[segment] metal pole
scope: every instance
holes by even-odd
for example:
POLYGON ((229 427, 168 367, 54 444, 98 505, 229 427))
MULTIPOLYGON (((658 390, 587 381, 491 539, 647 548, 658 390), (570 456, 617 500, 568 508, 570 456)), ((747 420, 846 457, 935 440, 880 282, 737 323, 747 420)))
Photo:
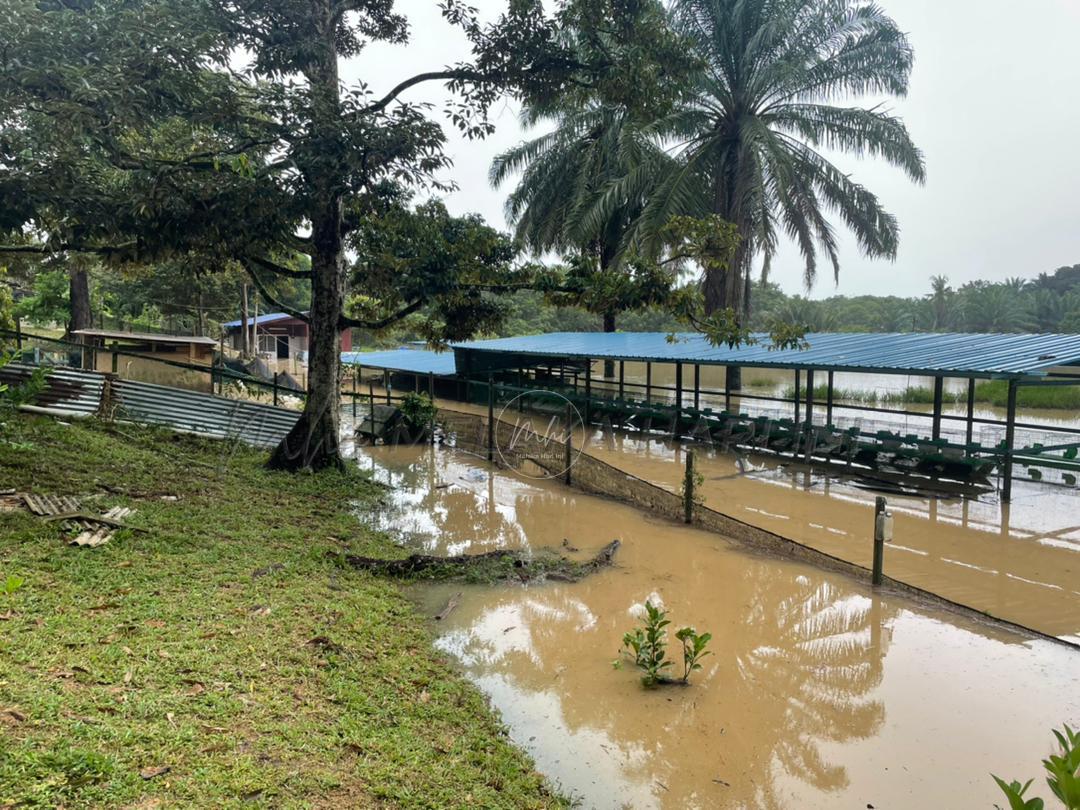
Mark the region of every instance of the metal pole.
POLYGON ((801 401, 800 372, 796 369, 795 374, 794 401, 794 421, 797 426, 800 421, 801 401))
POLYGON ((700 364, 694 364, 694 406, 695 410, 700 408, 700 364))
MULTIPOLYGON (((277 407, 279 399, 279 372, 275 371, 273 377, 273 405, 277 407)), ((353 404, 354 408, 353 413, 355 419, 355 396, 354 396, 353 404)), ((355 395, 355 381, 354 383, 354 393, 355 395)))
POLYGON ((591 385, 592 375, 592 358, 586 358, 585 363, 585 404, 584 419, 585 425, 590 424, 591 385))
POLYGON ((525 374, 523 368, 518 368, 518 386, 519 390, 517 394, 518 412, 523 414, 524 406, 524 378, 525 374))
POLYGON ((387 406, 391 404, 391 397, 390 374, 389 369, 384 369, 383 374, 383 378, 387 406))
POLYGON ((689 525, 692 521, 693 515, 694 493, 694 450, 688 449, 685 455, 684 501, 684 521, 689 525))
POLYGON ((827 424, 831 425, 833 421, 834 378, 834 372, 830 370, 827 375, 827 402, 826 406, 827 410, 826 420, 827 424))
POLYGON ((645 401, 650 403, 651 399, 651 390, 652 366, 651 362, 646 362, 646 378, 645 401))
POLYGON ((678 438, 681 415, 681 411, 683 391, 683 371, 681 362, 675 362, 676 370, 675 385, 676 389, 675 398, 675 406, 673 428, 673 435, 678 438))
POLYGON ((937 375, 934 379, 933 408, 932 437, 935 440, 939 439, 941 434, 941 421, 943 402, 943 382, 944 378, 937 375))
POLYGON ((619 362, 619 369, 618 392, 619 399, 624 399, 625 367, 625 361, 621 360, 619 362))
POLYGON ((807 371, 806 411, 806 419, 807 423, 812 424, 813 420, 814 392, 814 371, 811 369, 807 371))
POLYGON ((1008 503, 1011 499, 1013 464, 1013 453, 1015 438, 1015 422, 1017 402, 1018 383, 1016 379, 1010 379, 1008 385, 1005 448, 1005 460, 1003 472, 1002 500, 1008 503))
POLYGON ((489 374, 488 381, 488 427, 487 450, 487 461, 492 462, 494 458, 494 388, 493 375, 489 374))
POLYGON ((374 385, 373 381, 369 381, 369 416, 371 435, 371 444, 374 445, 375 441, 375 404, 374 385))
POLYGON ((572 448, 573 430, 572 405, 568 402, 565 409, 566 432, 565 451, 564 462, 565 460, 565 484, 571 485, 572 448))
POLYGON ((881 529, 879 517, 885 513, 887 506, 887 502, 885 497, 878 496, 875 501, 874 536, 873 552, 872 585, 877 586, 882 585, 883 575, 884 533, 881 529))
POLYGON ((966 445, 971 445, 973 441, 974 417, 974 408, 976 383, 975 378, 969 378, 968 382, 967 401, 966 430, 965 435, 966 441, 966 445))
MULTIPOLYGON (((354 368, 354 373, 352 383, 352 415, 355 424, 355 422, 357 415, 357 393, 359 373, 358 369, 354 368)), ((276 386, 275 388, 275 395, 276 393, 276 386)))
POLYGON ((428 380, 428 392, 432 405, 432 409, 429 426, 430 440, 431 444, 435 445, 435 412, 434 408, 435 390, 434 373, 429 371, 428 380))

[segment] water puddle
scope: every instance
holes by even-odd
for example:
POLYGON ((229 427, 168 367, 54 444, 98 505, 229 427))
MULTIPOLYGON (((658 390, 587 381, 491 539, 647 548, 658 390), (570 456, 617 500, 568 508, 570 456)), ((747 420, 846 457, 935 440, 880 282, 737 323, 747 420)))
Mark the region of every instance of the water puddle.
POLYGON ((438 646, 455 659, 501 713, 514 740, 533 755, 542 773, 589 808, 832 808, 989 807, 1002 801, 988 773, 1026 779, 1037 775, 1051 742, 1050 728, 1080 717, 1074 674, 1080 654, 1051 642, 1035 641, 899 597, 878 598, 867 586, 805 565, 754 555, 716 535, 657 520, 634 508, 575 492, 557 483, 520 479, 456 452, 382 447, 361 449, 359 463, 398 488, 383 525, 402 529, 405 544, 432 553, 474 553, 498 547, 576 549, 585 557, 615 537, 623 541, 616 565, 576 584, 482 587, 456 584, 418 587, 414 593, 426 615, 434 615, 456 592, 463 592, 459 607, 437 626, 438 646), (643 689, 631 668, 613 669, 620 642, 646 598, 664 603, 674 621, 713 632, 712 652, 689 688, 643 689))

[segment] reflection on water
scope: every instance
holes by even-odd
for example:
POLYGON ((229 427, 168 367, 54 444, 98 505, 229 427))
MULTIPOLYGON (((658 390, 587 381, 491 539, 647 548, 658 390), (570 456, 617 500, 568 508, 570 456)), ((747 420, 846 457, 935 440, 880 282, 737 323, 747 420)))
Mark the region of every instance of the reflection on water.
MULTIPOLYGON (((1075 490, 1017 481, 1011 504, 1002 504, 994 491, 978 497, 932 498, 889 495, 889 504, 895 518, 894 542, 886 547, 885 570, 889 575, 952 600, 1061 638, 1080 640, 1080 497, 1075 490)), ((752 456, 741 460, 728 453, 697 448, 696 465, 705 481, 698 491, 706 506, 835 556, 870 567, 875 492, 863 480, 838 478, 834 472, 779 462, 775 457, 752 456)), ((620 435, 605 440, 598 433, 588 440, 588 453, 619 468, 673 492, 678 490, 683 473, 685 445, 663 438, 620 435)))
POLYGON ((417 488, 393 494, 394 516, 386 524, 408 526, 406 542, 439 553, 486 550, 500 544, 532 548, 570 546, 586 557, 615 536, 623 541, 616 566, 577 584, 485 588, 456 585, 417 588, 417 597, 432 615, 452 592, 465 590, 460 606, 439 626, 439 645, 456 659, 502 713, 514 739, 533 754, 541 770, 587 807, 880 808, 991 806, 998 797, 988 771, 1011 776, 1033 775, 1049 741, 1049 728, 1080 715, 1071 672, 1079 659, 1069 649, 1020 637, 893 597, 880 598, 860 584, 801 565, 750 554, 714 535, 651 519, 637 510, 545 482, 520 480, 450 452, 381 448, 362 451, 381 479, 417 488), (613 669, 622 633, 634 625, 634 614, 647 598, 662 601, 675 621, 713 632, 712 652, 690 687, 644 690, 630 668, 613 669))

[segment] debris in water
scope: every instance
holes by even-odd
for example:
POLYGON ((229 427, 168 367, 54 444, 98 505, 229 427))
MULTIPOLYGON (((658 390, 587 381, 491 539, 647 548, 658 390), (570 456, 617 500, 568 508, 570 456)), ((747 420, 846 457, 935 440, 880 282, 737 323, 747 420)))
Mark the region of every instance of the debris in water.
POLYGON ((460 604, 460 600, 462 596, 462 592, 457 592, 449 598, 447 603, 442 610, 435 614, 434 619, 438 621, 441 621, 448 617, 453 610, 460 604))
POLYGON ((580 550, 578 548, 571 545, 568 538, 564 538, 562 542, 562 546, 568 551, 572 553, 577 552, 580 550))

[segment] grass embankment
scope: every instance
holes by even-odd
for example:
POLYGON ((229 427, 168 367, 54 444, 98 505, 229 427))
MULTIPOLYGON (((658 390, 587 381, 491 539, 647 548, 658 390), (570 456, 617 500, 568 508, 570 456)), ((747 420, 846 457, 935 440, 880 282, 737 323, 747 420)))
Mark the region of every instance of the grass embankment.
MULTIPOLYGON (((910 386, 900 391, 880 391, 834 387, 834 401, 871 405, 933 404, 934 399, 932 387, 910 386)), ((1042 409, 1080 409, 1080 386, 1040 387, 1022 387, 1018 388, 1017 403, 1019 408, 1042 409)), ((975 402, 1003 408, 1007 406, 1008 383, 1001 380, 978 382, 975 389, 975 402)), ((943 401, 947 404, 967 403, 967 390, 960 392, 943 391, 943 401)), ((814 388, 814 400, 825 401, 828 396, 828 386, 817 384, 814 388)), ((789 386, 784 389, 782 397, 792 400, 795 392, 794 386, 789 386)), ((803 388, 799 393, 805 398, 806 392, 803 388)))
POLYGON ((10 573, 26 580, 9 598, 0 593, 0 806, 131 807, 313 806, 538 807, 557 805, 524 755, 508 742, 480 695, 435 654, 422 621, 394 585, 368 574, 342 569, 328 551, 400 557, 400 551, 349 516, 350 502, 375 503, 381 492, 358 473, 292 476, 262 469, 262 454, 212 441, 125 426, 125 437, 96 422, 66 426, 47 419, 20 416, 8 422, 0 451, 0 486, 46 494, 104 493, 92 508, 123 504, 138 509, 129 522, 147 531, 122 530, 109 544, 95 549, 69 547, 60 528, 23 512, 0 512, 0 588, 10 573))

